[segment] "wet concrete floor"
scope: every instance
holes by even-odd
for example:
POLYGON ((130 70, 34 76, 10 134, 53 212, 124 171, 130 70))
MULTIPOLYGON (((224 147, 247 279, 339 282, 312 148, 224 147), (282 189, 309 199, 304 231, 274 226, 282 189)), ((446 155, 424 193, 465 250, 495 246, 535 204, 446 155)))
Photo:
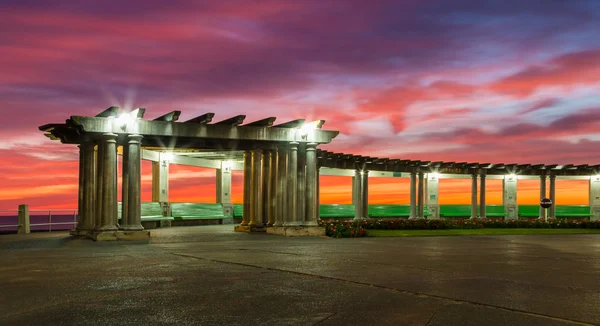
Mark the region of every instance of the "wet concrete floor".
POLYGON ((315 237, 289 238, 259 234, 233 233, 233 225, 178 227, 153 230, 151 243, 125 242, 95 243, 89 240, 72 238, 64 232, 0 236, 0 325, 571 325, 600 324, 600 235, 495 236, 337 239, 315 237))

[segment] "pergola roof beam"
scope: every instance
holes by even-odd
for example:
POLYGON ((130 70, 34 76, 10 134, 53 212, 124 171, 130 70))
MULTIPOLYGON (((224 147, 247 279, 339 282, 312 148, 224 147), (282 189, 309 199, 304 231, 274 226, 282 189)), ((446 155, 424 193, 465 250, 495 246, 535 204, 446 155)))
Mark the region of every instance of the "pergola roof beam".
POLYGON ((181 111, 175 110, 154 119, 154 121, 161 121, 170 122, 174 122, 178 120, 181 113, 181 111))
POLYGON ((252 122, 244 125, 245 126, 267 127, 271 127, 275 121, 276 119, 276 117, 270 117, 263 119, 252 122))
POLYGON ((96 117, 102 117, 106 118, 111 117, 116 117, 118 114, 119 107, 115 106, 112 106, 107 109, 96 115, 96 117))
POLYGON ((246 117, 245 115, 238 115, 221 121, 219 122, 214 123, 214 125, 223 125, 236 126, 241 125, 246 117))
POLYGON ((186 121, 183 123, 192 123, 203 124, 207 124, 211 122, 215 114, 216 113, 206 113, 186 121))

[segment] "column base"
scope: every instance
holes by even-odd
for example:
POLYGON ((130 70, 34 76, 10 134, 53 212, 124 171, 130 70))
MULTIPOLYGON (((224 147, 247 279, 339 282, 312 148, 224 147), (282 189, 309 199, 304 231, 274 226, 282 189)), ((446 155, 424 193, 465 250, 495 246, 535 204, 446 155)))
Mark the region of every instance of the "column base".
POLYGON ((300 226, 305 227, 318 227, 319 225, 317 221, 312 221, 310 222, 305 222, 300 226))
POLYGON ((115 225, 107 225, 109 226, 105 226, 97 228, 91 231, 92 233, 101 232, 118 231, 118 227, 115 225))
POLYGON ((142 231, 144 230, 143 226, 139 225, 122 225, 124 226, 119 226, 119 231, 128 231, 126 232, 133 231, 142 231))
POLYGON ((266 230, 267 228, 263 226, 253 226, 245 225, 247 226, 241 225, 237 225, 234 227, 234 231, 237 232, 249 232, 247 233, 256 232, 266 232, 266 230))
POLYGON ((119 240, 128 241, 137 241, 150 240, 151 236, 150 231, 146 230, 141 231, 95 231, 89 234, 90 238, 95 241, 115 241, 119 240))
POLYGON ((268 227, 265 232, 268 234, 280 235, 285 236, 325 236, 325 228, 317 226, 296 226, 292 227, 268 227))
POLYGON ((292 222, 287 222, 283 224, 283 227, 300 227, 302 222, 298 221, 294 221, 292 222))

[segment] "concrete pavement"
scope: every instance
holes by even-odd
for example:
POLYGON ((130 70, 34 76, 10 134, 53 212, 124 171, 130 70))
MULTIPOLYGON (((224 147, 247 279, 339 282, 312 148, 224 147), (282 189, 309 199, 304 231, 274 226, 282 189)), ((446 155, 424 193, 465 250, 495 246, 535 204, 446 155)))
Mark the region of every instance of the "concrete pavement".
POLYGON ((216 226, 178 227, 153 230, 151 243, 95 242, 69 237, 66 232, 0 236, 0 325, 348 325, 557 325, 600 324, 600 235, 443 237, 334 239, 320 237, 287 238, 260 234, 234 233, 232 224, 216 226))

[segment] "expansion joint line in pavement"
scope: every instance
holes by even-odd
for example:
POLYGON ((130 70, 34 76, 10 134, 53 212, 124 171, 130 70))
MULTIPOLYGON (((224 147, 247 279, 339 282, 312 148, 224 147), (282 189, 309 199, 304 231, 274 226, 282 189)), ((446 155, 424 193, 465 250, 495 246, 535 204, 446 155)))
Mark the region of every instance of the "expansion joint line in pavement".
POLYGON ((318 278, 337 281, 351 284, 374 287, 399 293, 420 297, 434 298, 444 300, 456 304, 468 304, 495 309, 537 317, 572 323, 580 325, 595 325, 586 322, 560 317, 558 317, 511 308, 497 306, 483 303, 431 294, 388 287, 380 285, 357 281, 348 280, 332 277, 294 271, 236 262, 200 257, 188 254, 178 253, 173 253, 173 255, 212 262, 249 267, 268 270, 318 278))

